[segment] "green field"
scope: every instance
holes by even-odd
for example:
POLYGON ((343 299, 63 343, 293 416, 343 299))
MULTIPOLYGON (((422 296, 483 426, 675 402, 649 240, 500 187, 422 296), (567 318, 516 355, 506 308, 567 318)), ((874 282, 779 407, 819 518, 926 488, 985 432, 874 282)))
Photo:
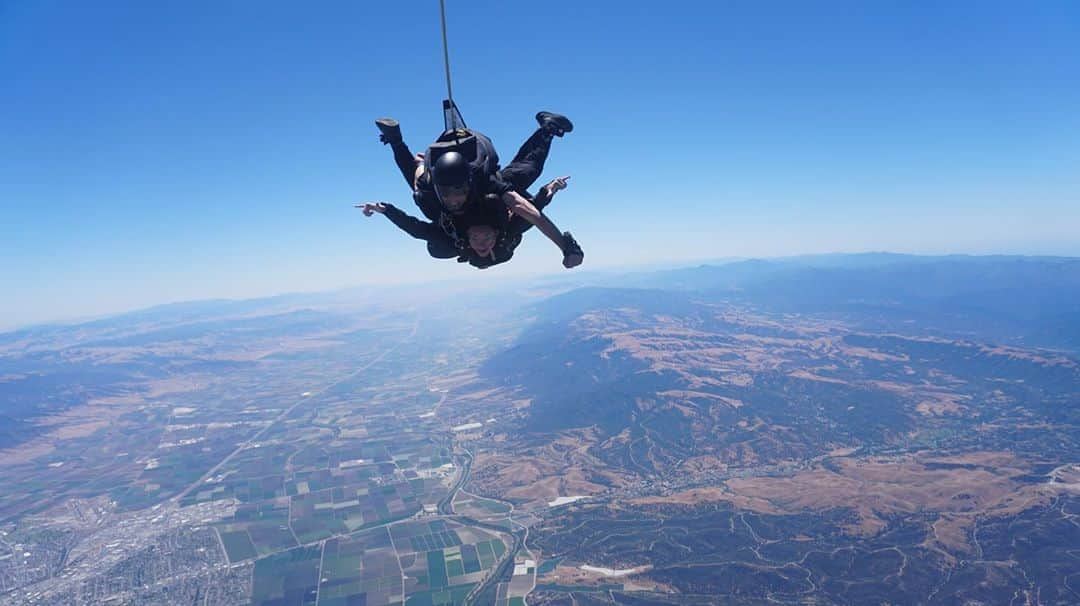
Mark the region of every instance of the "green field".
POLYGON ((221 532, 220 534, 222 543, 227 553, 230 563, 234 563, 240 561, 256 557, 258 555, 251 539, 246 531, 236 531, 232 532, 221 532))
POLYGON ((476 584, 468 584, 466 585, 454 586, 441 590, 435 590, 416 593, 410 596, 406 602, 406 606, 457 606, 464 603, 465 598, 476 584))
POLYGON ((448 579, 446 565, 443 551, 430 551, 426 553, 429 573, 429 586, 434 589, 442 588, 448 586, 448 579))
POLYGON ((318 573, 321 551, 318 546, 295 549, 257 560, 255 565, 253 585, 252 604, 272 604, 276 606, 299 606, 314 605, 317 591, 318 573))
POLYGON ((324 549, 319 596, 319 606, 349 606, 353 604, 364 604, 368 606, 380 606, 399 603, 402 598, 403 582, 398 561, 390 543, 388 531, 384 528, 358 533, 350 537, 328 541, 324 549))

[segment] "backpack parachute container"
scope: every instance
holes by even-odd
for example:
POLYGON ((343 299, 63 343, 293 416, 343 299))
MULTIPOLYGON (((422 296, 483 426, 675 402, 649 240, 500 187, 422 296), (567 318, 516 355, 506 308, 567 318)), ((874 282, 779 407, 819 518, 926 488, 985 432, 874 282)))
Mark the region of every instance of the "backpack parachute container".
POLYGON ((443 103, 445 130, 429 148, 425 156, 425 168, 430 170, 437 159, 447 152, 454 151, 463 155, 471 165, 486 174, 493 174, 499 170, 499 157, 491 140, 481 133, 468 129, 455 103, 447 98, 443 103))
POLYGON ((428 169, 442 155, 450 151, 456 151, 466 157, 470 163, 474 163, 478 160, 480 153, 475 135, 469 131, 461 114, 453 100, 448 98, 443 100, 444 131, 432 145, 425 156, 425 160, 428 169))

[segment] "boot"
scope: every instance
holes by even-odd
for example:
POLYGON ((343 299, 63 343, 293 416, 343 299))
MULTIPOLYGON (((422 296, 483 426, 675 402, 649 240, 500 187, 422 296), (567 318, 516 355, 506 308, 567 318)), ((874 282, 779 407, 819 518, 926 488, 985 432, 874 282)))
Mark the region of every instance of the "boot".
POLYGON ((394 118, 380 118, 375 121, 376 125, 380 132, 380 141, 384 144, 393 144, 403 142, 399 124, 394 118))
POLYGON ((558 137, 562 137, 566 133, 572 132, 573 128, 572 122, 565 116, 546 111, 542 111, 536 114, 536 119, 542 129, 546 132, 558 137))

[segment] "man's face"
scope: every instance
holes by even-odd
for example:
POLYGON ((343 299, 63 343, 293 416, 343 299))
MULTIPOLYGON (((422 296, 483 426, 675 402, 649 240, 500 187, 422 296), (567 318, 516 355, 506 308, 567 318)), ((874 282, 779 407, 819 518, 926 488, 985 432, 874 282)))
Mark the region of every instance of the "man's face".
POLYGON ((473 226, 468 229, 468 236, 470 247, 480 256, 485 257, 490 255, 496 242, 496 230, 489 226, 473 226))
POLYGON ((468 198, 468 187, 437 187, 437 191, 439 199, 443 206, 451 213, 458 213, 462 211, 468 198))

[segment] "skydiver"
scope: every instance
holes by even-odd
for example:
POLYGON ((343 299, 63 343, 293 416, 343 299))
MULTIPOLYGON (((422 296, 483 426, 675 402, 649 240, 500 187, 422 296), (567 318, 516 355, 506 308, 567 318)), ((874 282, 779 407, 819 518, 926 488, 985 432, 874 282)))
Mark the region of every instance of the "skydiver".
MULTIPOLYGON (((549 112, 540 112, 536 116, 539 127, 520 149, 514 161, 504 169, 491 173, 498 168, 498 159, 490 140, 481 133, 472 130, 452 131, 443 134, 437 143, 451 143, 455 137, 473 136, 477 150, 473 162, 457 151, 446 151, 430 162, 431 156, 414 155, 403 141, 398 122, 390 118, 376 120, 382 142, 391 146, 397 166, 413 191, 416 204, 430 221, 443 227, 456 240, 456 234, 466 233, 472 224, 469 208, 482 208, 494 194, 513 214, 538 227, 564 254, 563 265, 570 269, 583 261, 583 253, 569 232, 560 233, 556 226, 531 203, 526 188, 538 178, 549 150, 552 138, 572 131, 573 125, 567 117, 549 112)), ((440 259, 448 252, 429 239, 429 252, 440 259)))
MULTIPOLYGON (((506 226, 500 228, 496 225, 479 223, 469 227, 467 234, 470 245, 467 261, 476 268, 483 269, 509 261, 522 240, 523 234, 533 226, 520 216, 508 214, 506 226)), ((541 188, 540 192, 535 198, 528 196, 538 210, 543 210, 552 200, 556 192, 566 188, 569 176, 557 178, 541 188)), ((580 248, 568 232, 565 236, 570 239, 570 248, 580 248)))

